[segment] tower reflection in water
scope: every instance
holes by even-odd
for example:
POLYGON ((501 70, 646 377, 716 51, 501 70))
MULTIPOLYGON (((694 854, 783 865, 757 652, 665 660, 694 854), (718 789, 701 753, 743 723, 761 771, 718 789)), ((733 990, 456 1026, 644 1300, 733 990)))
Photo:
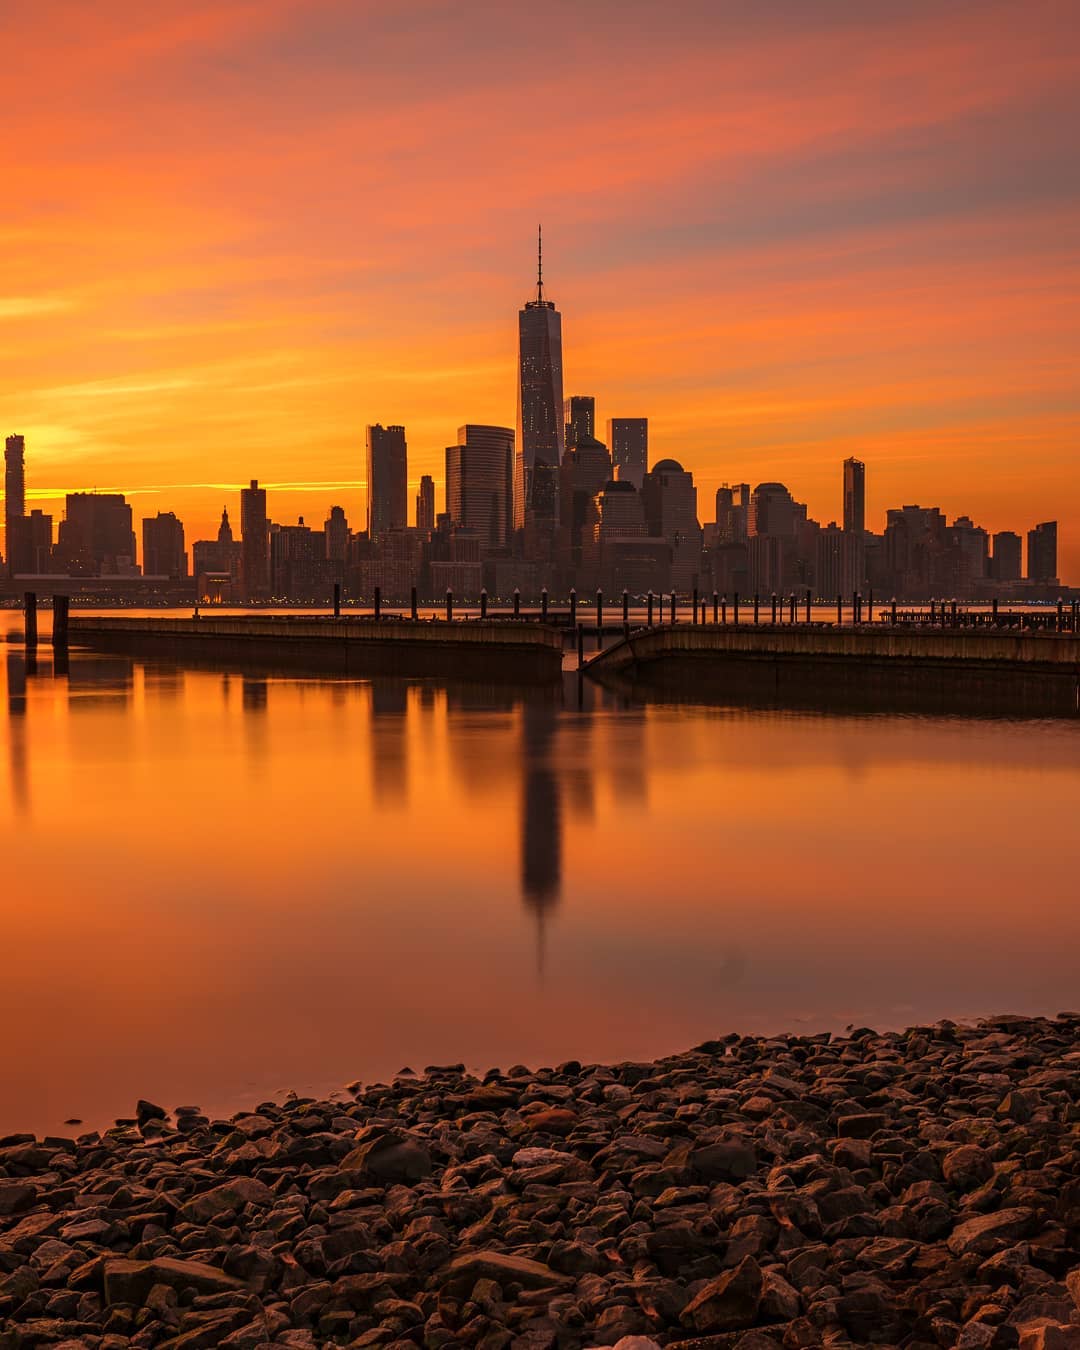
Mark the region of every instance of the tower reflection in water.
POLYGON ((562 878, 562 828, 560 787, 554 760, 554 749, 558 726, 557 708, 551 703, 525 701, 522 711, 522 740, 521 887, 524 903, 535 915, 537 931, 537 972, 543 976, 546 956, 546 919, 560 899, 562 878))

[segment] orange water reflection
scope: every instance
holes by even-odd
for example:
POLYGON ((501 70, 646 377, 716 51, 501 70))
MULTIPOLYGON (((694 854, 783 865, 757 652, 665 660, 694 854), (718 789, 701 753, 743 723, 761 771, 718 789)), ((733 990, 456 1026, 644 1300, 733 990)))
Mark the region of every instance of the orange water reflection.
POLYGON ((0 837, 4 881, 0 912, 0 1129, 58 1130, 69 1115, 100 1126, 140 1097, 232 1110, 287 1088, 328 1090, 354 1077, 385 1077, 402 1066, 463 1059, 473 1065, 657 1055, 727 1031, 880 1024, 1011 1010, 1053 1012, 1076 1002, 1079 728, 1073 723, 791 714, 730 708, 623 707, 587 687, 579 707, 576 680, 551 694, 465 686, 263 678, 73 654, 66 674, 44 645, 33 664, 11 643, 4 649, 0 837))

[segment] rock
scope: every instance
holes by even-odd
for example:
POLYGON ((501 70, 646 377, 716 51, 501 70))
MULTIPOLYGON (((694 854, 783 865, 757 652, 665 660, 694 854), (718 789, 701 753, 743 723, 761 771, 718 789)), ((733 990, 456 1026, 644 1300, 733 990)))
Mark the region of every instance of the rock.
POLYGON ((692 1298, 683 1311, 680 1320, 684 1326, 703 1333, 728 1331, 751 1326, 756 1319, 763 1298, 763 1279, 761 1269, 754 1257, 745 1257, 736 1268, 711 1281, 692 1298))
POLYGON ((1027 1329, 1020 1335, 1019 1344, 1020 1350, 1080 1350, 1080 1325, 1076 1324, 1047 1323, 1027 1329))
POLYGON ((139 1125, 143 1125, 153 1120, 159 1120, 163 1121, 167 1119, 167 1113, 164 1108, 146 1100, 140 1099, 136 1105, 136 1120, 139 1125))
POLYGON ((541 1262, 526 1257, 492 1251, 462 1252, 450 1262, 443 1273, 443 1283, 468 1283, 470 1288, 477 1279, 490 1279, 502 1284, 512 1281, 527 1289, 560 1288, 572 1285, 573 1280, 560 1274, 541 1262))
POLYGON ((942 1172, 946 1181, 957 1189, 965 1191, 971 1190, 989 1179, 993 1174, 993 1165, 985 1150, 975 1145, 962 1145, 948 1153, 942 1161, 942 1172))
POLYGON ((868 1140, 876 1133, 886 1128, 888 1121, 884 1114, 863 1112, 837 1116, 836 1131, 838 1138, 868 1140))
POLYGON ((105 1260, 103 1267, 104 1296, 106 1305, 111 1306, 119 1303, 140 1305, 155 1285, 161 1284, 177 1290, 191 1290, 198 1294, 217 1294, 241 1291, 245 1288, 243 1282, 228 1275, 220 1269, 198 1261, 161 1258, 147 1261, 113 1258, 105 1260))
POLYGON ((1003 1245, 1013 1242, 1025 1236, 1033 1225, 1034 1212, 1025 1206, 993 1212, 970 1219, 956 1226, 947 1241, 948 1249, 956 1256, 971 1254, 988 1255, 1003 1245))
POLYGON ((736 1139, 724 1139, 689 1150, 687 1160, 692 1172, 707 1182, 740 1181, 750 1177, 757 1170, 757 1156, 754 1147, 745 1141, 736 1139))
POLYGON ((29 1184, 14 1184, 6 1183, 0 1180, 0 1216, 11 1216, 30 1208, 36 1200, 38 1193, 36 1186, 29 1184))
POLYGON ((385 1182, 409 1184, 422 1180, 431 1174, 432 1162, 430 1154, 424 1144, 399 1132, 385 1132, 379 1137, 363 1142, 343 1159, 340 1165, 342 1170, 360 1172, 385 1182))
POLYGON ((179 1216, 183 1221, 199 1225, 207 1223, 223 1214, 241 1209, 248 1204, 265 1207, 273 1203, 273 1192, 263 1183, 250 1177, 236 1177, 230 1181, 195 1196, 180 1208, 179 1216))

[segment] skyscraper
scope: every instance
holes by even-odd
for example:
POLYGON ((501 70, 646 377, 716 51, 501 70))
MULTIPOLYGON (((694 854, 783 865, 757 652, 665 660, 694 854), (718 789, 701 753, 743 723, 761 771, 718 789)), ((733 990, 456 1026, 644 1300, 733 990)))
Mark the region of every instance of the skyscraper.
POLYGON ((247 601, 270 598, 269 535, 266 490, 259 487, 258 480, 252 479, 249 488, 241 490, 241 531, 243 588, 247 601))
POLYGON ((435 527, 435 487, 433 478, 429 475, 421 475, 416 501, 416 525, 419 530, 429 532, 433 531, 435 527))
POLYGON ((399 425, 384 426, 377 424, 366 427, 367 531, 371 538, 390 530, 407 528, 407 447, 404 427, 399 425))
POLYGON ((5 445, 5 548, 9 575, 15 575, 16 570, 23 570, 16 555, 19 551, 20 523, 25 515, 25 441, 22 435, 13 434, 7 437, 5 445))
POLYGON ((673 459, 663 459, 645 476, 642 498, 649 535, 667 540, 672 550, 671 588, 686 593, 698 584, 702 558, 702 532, 697 517, 697 494, 692 475, 673 459))
POLYGON ((865 529, 865 464, 852 456, 843 462, 843 515, 845 531, 862 533, 865 529))
POLYGON ((1057 579, 1057 521, 1039 523, 1027 534, 1028 558, 1027 575, 1030 580, 1049 582, 1057 579))
POLYGON ((72 575, 101 575, 132 574, 135 570, 136 546, 131 507, 121 494, 71 493, 66 496, 65 520, 60 525, 57 549, 60 561, 72 575))
POLYGON ((992 555, 990 563, 990 574, 996 581, 1018 581, 1022 574, 1022 541, 1019 535, 1011 531, 999 531, 992 536, 992 555))
POLYGON ((514 431, 508 428, 470 424, 459 428, 457 445, 446 448, 446 505, 451 525, 476 531, 483 549, 503 549, 508 544, 513 522, 514 431))
POLYGON ((566 398, 564 406, 565 428, 565 449, 575 448, 581 439, 595 439, 595 397, 577 395, 566 398))
POLYGON ((561 316, 552 302, 544 298, 542 276, 542 252, 538 246, 538 272, 536 297, 519 310, 519 335, 517 449, 514 483, 514 528, 524 528, 530 516, 539 532, 553 535, 558 516, 558 471, 564 448, 561 316))
POLYGON ((631 481, 640 493, 643 486, 645 474, 648 470, 648 418, 614 418, 608 420, 608 444, 611 452, 615 475, 619 481, 631 481))
POLYGON ((163 576, 173 578, 187 578, 187 558, 183 523, 171 512, 165 513, 159 512, 156 517, 142 519, 143 558, 143 574, 149 576, 163 576))

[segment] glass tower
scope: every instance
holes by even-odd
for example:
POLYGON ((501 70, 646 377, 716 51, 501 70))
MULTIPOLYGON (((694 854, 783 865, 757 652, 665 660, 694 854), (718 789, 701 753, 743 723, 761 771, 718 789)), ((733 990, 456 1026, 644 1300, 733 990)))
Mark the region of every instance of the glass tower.
POLYGON ((517 446, 514 489, 514 526, 523 529, 529 519, 539 528, 554 530, 558 520, 558 473, 565 445, 561 317, 553 302, 544 298, 542 276, 542 252, 538 247, 538 272, 536 298, 526 303, 519 313, 519 344, 517 446))

